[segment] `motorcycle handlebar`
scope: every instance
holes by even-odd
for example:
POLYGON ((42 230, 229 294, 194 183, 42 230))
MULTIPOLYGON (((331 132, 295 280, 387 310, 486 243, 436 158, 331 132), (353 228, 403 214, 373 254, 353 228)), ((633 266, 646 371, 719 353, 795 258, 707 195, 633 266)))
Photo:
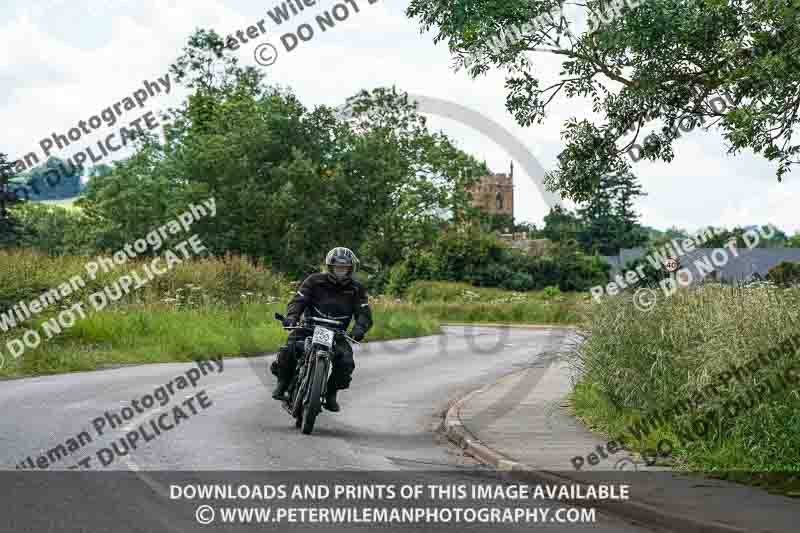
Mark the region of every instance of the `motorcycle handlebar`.
MULTIPOLYGON (((327 319, 319 317, 306 317, 303 321, 311 321, 340 326, 340 327, 344 327, 343 323, 339 321, 327 319)), ((275 319, 281 322, 285 322, 285 317, 277 312, 273 315, 275 319)))
POLYGON ((328 324, 337 325, 343 328, 343 324, 341 322, 333 320, 316 317, 308 317, 306 320, 328 324))
MULTIPOLYGON (((329 323, 338 325, 342 325, 340 322, 331 320, 313 317, 309 317, 307 320, 323 322, 324 323, 329 323)), ((360 345, 361 343, 355 340, 343 331, 337 332, 342 335, 350 342, 356 345, 360 345)), ((288 331, 292 330, 301 329, 308 329, 304 326, 300 326, 288 327, 284 326, 283 329, 288 331)), ((284 322, 285 318, 284 316, 276 312, 274 315, 275 319, 281 322, 284 322)))

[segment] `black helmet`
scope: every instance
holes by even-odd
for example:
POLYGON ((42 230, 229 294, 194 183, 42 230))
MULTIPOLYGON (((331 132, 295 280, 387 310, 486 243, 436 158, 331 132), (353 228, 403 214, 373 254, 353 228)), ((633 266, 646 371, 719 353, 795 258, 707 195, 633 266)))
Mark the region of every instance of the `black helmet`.
POLYGON ((336 247, 328 252, 325 262, 328 274, 332 281, 337 282, 351 279, 358 267, 359 262, 355 254, 350 249, 343 247, 336 247), (345 266, 350 267, 347 273, 341 277, 337 276, 334 272, 334 266, 345 266))

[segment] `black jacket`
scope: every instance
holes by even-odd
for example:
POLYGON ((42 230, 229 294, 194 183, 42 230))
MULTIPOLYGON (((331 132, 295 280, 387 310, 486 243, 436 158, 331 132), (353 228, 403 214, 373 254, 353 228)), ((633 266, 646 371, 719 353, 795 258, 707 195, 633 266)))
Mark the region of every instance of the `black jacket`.
POLYGON ((355 327, 360 328, 365 333, 372 327, 373 323, 371 310, 368 303, 368 296, 367 291, 363 284, 353 279, 349 279, 342 282, 334 282, 329 274, 323 273, 315 273, 306 278, 288 305, 287 318, 298 320, 304 312, 307 317, 312 316, 341 320, 347 328, 352 317, 355 317, 355 327))

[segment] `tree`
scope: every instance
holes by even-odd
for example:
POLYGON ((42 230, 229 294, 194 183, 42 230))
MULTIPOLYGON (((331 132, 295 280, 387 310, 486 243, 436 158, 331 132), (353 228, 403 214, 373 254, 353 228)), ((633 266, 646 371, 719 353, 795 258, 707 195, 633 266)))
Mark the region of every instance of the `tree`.
POLYGON ((597 191, 585 205, 578 209, 578 215, 583 226, 576 236, 578 241, 584 250, 595 250, 604 255, 613 255, 616 251, 614 250, 615 238, 621 230, 620 221, 616 219, 614 211, 614 190, 616 185, 614 176, 604 176, 601 180, 597 191))
POLYGON ((83 193, 76 203, 82 210, 88 233, 93 233, 94 245, 100 250, 115 250, 136 239, 143 237, 175 216, 178 212, 186 209, 186 204, 179 201, 181 186, 159 167, 164 154, 159 145, 151 142, 139 148, 135 154, 125 161, 116 164, 117 171, 113 174, 93 176, 83 193))
POLYGON ((732 229, 722 228, 716 228, 713 236, 705 241, 703 246, 710 248, 722 248, 732 241, 736 241, 736 246, 740 248, 744 248, 752 246, 755 241, 755 237, 751 235, 756 231, 762 235, 772 234, 771 238, 760 237, 755 245, 755 248, 781 248, 789 245, 790 240, 783 231, 773 226, 761 226, 743 227, 737 226, 732 229))
POLYGON ((633 174, 627 173, 620 176, 606 175, 600 179, 601 186, 591 198, 578 207, 577 214, 556 205, 544 218, 545 226, 541 232, 542 236, 554 242, 565 243, 576 241, 584 252, 606 255, 615 255, 619 253, 620 248, 634 248, 648 241, 648 232, 637 223, 638 216, 633 207, 634 198, 645 195, 633 174))
MULTIPOLYGON (((778 228, 773 226, 771 229, 772 236, 769 238, 761 238, 758 243, 757 247, 762 248, 783 248, 788 246, 789 238, 786 233, 778 228)), ((764 229, 764 235, 769 235, 770 233, 768 229, 764 229)))
POLYGON ((354 172, 361 193, 355 201, 362 204, 364 227, 369 228, 365 237, 365 252, 376 259, 382 267, 388 267, 400 261, 410 248, 431 243, 441 230, 446 213, 461 213, 468 209, 469 201, 466 189, 475 176, 488 174, 488 170, 485 165, 457 148, 445 134, 429 132, 425 118, 418 113, 416 103, 409 100, 409 96, 393 87, 362 91, 347 100, 346 106, 349 124, 359 137, 353 154, 354 172))
POLYGON ((617 230, 614 241, 609 244, 612 250, 618 250, 622 248, 631 248, 639 246, 647 242, 647 232, 638 222, 638 215, 633 206, 634 199, 646 195, 643 191, 635 176, 631 173, 627 173, 613 177, 613 213, 616 222, 617 230))
POLYGON ((26 202, 25 204, 14 209, 15 218, 18 224, 17 246, 21 248, 35 249, 42 253, 54 256, 65 255, 80 255, 94 252, 94 228, 85 217, 82 211, 78 209, 68 209, 55 205, 50 205, 40 202, 26 202))
POLYGON ((513 218, 510 214, 490 213, 480 210, 477 216, 480 222, 480 225, 485 232, 498 232, 503 233, 516 231, 516 226, 513 218))
POLYGON ((620 176, 608 175, 601 177, 600 186, 594 196, 578 211, 584 227, 577 237, 586 252, 597 252, 603 255, 617 255, 621 248, 632 248, 647 242, 647 233, 637 222, 638 216, 633 207, 634 198, 645 195, 633 174, 627 173, 620 176))
POLYGON ((521 233, 525 234, 526 238, 536 238, 539 232, 534 223, 526 222, 516 222, 513 216, 509 214, 489 213, 481 209, 476 209, 477 212, 473 216, 476 218, 484 232, 511 233, 521 233))
POLYGON ((7 160, 7 155, 3 153, 0 153, 0 219, 6 219, 8 216, 7 207, 16 200, 16 196, 9 189, 9 183, 13 173, 13 163, 7 160))
POLYGON ((800 263, 796 263, 784 261, 770 269, 768 273, 768 279, 774 283, 782 287, 788 287, 795 286, 800 283, 800 263))
POLYGON ((349 117, 325 106, 309 109, 289 90, 267 84, 260 72, 238 66, 213 32, 198 30, 171 69, 191 91, 182 107, 170 110, 170 125, 165 128, 165 140, 143 138, 134 157, 116 165, 111 175, 92 178, 80 204, 100 229, 96 241, 106 248, 159 226, 192 203, 215 198, 217 216, 200 220, 191 227, 214 255, 233 253, 261 260, 275 269, 297 277, 318 270, 327 249, 344 245, 357 250, 364 261, 384 268, 399 260, 415 244, 435 240, 446 211, 455 212, 466 204, 465 177, 485 169, 442 134, 430 132, 407 95, 393 88, 361 92, 349 100, 349 117))
POLYGON ((679 228, 675 226, 672 226, 662 233, 668 240, 672 239, 679 240, 684 240, 690 237, 690 235, 688 231, 679 228))
POLYGON ((21 201, 14 192, 10 189, 9 185, 13 172, 14 164, 8 160, 6 154, 0 152, 0 247, 12 245, 16 242, 17 230, 17 225, 15 219, 9 211, 9 207, 21 201))
POLYGON ((742 227, 736 227, 731 230, 724 228, 713 228, 713 234, 703 242, 703 247, 710 248, 724 248, 730 241, 735 241, 738 247, 746 247, 743 238, 745 231, 742 227))
POLYGON ((583 223, 577 215, 559 205, 555 205, 544 218, 544 227, 542 231, 542 236, 554 242, 562 243, 566 243, 577 240, 580 233, 585 230, 583 223))
POLYGON ((476 77, 495 67, 507 70, 507 106, 522 126, 542 121, 555 96, 591 99, 592 110, 600 120, 572 117, 565 125, 566 148, 558 155, 558 168, 545 176, 548 187, 575 201, 586 201, 598 190, 601 175, 626 173, 631 167, 624 155, 636 144, 646 123, 660 118, 660 129, 647 136, 639 155, 642 159, 672 161, 672 143, 681 135, 680 120, 702 125, 705 130, 719 125, 733 154, 748 148, 777 163, 778 181, 796 162, 799 149, 795 138, 800 98, 800 43, 796 3, 785 0, 770 3, 723 1, 633 0, 626 7, 621 1, 589 0, 583 4, 582 17, 595 21, 579 33, 576 19, 571 21, 558 9, 571 4, 561 0, 412 0, 406 14, 419 20, 423 30, 438 27, 434 42, 446 41, 458 65, 476 77), (558 82, 544 83, 537 59, 546 54, 563 60, 558 82), (629 131, 634 138, 623 141, 629 131))
POLYGON ((31 199, 41 200, 52 199, 62 199, 74 197, 81 192, 81 176, 84 170, 82 166, 76 165, 52 155, 43 165, 32 168, 28 174, 28 187, 33 194, 31 199))
POLYGON ((101 163, 92 167, 88 174, 89 177, 99 177, 97 176, 103 177, 111 175, 113 172, 113 167, 105 163, 101 163))

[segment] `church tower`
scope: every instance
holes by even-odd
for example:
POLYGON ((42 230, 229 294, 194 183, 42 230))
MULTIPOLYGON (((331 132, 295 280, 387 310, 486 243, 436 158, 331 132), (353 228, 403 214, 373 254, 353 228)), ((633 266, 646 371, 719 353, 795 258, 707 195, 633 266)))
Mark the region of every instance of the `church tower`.
POLYGON ((478 208, 487 213, 493 215, 506 215, 514 217, 514 198, 513 194, 514 184, 514 164, 512 160, 510 166, 510 170, 509 174, 502 173, 492 174, 481 177, 477 183, 467 189, 472 198, 472 206, 478 208))

